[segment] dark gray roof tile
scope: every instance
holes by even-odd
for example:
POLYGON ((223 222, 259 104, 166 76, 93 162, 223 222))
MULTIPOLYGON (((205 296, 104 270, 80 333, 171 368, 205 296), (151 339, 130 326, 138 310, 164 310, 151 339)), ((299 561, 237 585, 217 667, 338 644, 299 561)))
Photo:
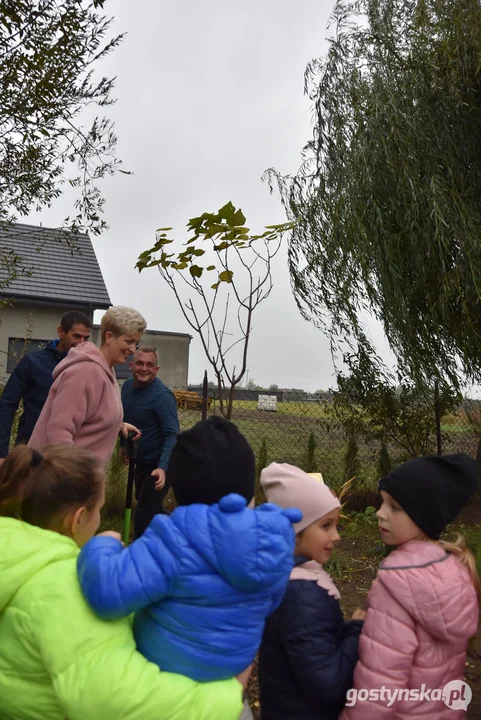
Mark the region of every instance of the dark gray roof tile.
MULTIPOLYGON (((25 267, 32 271, 31 277, 21 277, 11 282, 7 288, 0 289, 0 295, 16 298, 35 299, 87 304, 99 309, 106 309, 112 305, 90 238, 87 234, 73 234, 67 231, 15 223, 11 225, 0 224, 0 250, 14 250, 23 260, 25 267)), ((0 267, 0 282, 7 277, 6 271, 0 267)))

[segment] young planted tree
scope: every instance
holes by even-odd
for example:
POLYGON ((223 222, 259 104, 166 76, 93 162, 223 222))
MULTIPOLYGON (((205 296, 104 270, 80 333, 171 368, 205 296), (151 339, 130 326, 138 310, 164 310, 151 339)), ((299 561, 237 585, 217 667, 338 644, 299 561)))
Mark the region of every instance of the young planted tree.
POLYGON ((347 446, 344 461, 344 470, 345 480, 349 480, 358 477, 361 465, 358 453, 359 451, 355 431, 353 426, 351 426, 346 428, 347 446))
POLYGON ((191 235, 181 251, 169 254, 168 248, 174 241, 166 236, 172 228, 162 228, 157 231, 156 245, 140 254, 136 267, 141 271, 149 267, 157 267, 162 278, 171 289, 188 323, 199 336, 206 356, 215 374, 218 389, 221 413, 227 418, 231 417, 235 389, 246 373, 248 352, 254 312, 269 295, 273 285, 271 264, 280 247, 284 233, 293 228, 291 223, 269 226, 259 235, 251 235, 244 216, 230 201, 216 213, 205 213, 188 221, 187 227, 191 235))
POLYGON ((481 183, 481 75, 481 3, 477 0, 337 0, 332 21, 333 33, 326 58, 309 63, 306 72, 306 90, 314 104, 315 123, 312 139, 304 151, 304 163, 295 177, 277 177, 288 216, 297 221, 291 241, 289 259, 294 292, 301 311, 329 334, 335 348, 347 339, 369 347, 364 331, 362 314, 366 309, 380 321, 403 374, 418 381, 447 378, 453 385, 468 378, 478 382, 481 377, 481 217, 479 190, 481 183))
POLYGON ((377 471, 379 478, 383 478, 390 472, 393 466, 391 458, 387 447, 385 443, 386 442, 382 442, 378 458, 377 471))

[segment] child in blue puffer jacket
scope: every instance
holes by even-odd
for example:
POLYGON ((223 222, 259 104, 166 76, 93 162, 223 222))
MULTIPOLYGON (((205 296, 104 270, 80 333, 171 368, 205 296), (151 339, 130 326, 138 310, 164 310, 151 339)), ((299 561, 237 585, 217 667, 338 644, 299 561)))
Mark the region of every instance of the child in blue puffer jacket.
POLYGON ((167 470, 178 505, 170 516, 156 515, 144 535, 125 549, 117 537, 101 535, 89 540, 79 556, 78 571, 82 590, 92 609, 103 619, 122 618, 134 612, 134 635, 140 652, 164 670, 182 674, 198 681, 219 680, 237 675, 253 662, 261 641, 265 620, 281 602, 293 565, 295 535, 292 524, 303 518, 301 512, 293 508, 282 510, 269 503, 254 510, 247 507, 254 495, 255 477, 255 459, 250 445, 234 424, 219 417, 211 417, 179 435, 167 470))

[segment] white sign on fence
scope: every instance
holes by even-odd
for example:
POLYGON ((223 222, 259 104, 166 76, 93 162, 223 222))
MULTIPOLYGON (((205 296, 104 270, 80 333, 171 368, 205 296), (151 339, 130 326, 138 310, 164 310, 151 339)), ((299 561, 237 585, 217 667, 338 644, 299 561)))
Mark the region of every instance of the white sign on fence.
POLYGON ((258 410, 273 411, 274 413, 277 409, 277 395, 258 395, 258 410))

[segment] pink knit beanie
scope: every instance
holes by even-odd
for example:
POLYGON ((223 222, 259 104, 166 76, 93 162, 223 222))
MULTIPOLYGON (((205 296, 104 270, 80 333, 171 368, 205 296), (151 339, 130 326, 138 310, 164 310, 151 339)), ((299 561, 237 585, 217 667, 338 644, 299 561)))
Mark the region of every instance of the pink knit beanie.
POLYGON ((300 509, 304 518, 293 526, 297 534, 336 508, 340 508, 340 502, 331 492, 326 485, 293 465, 273 463, 261 471, 260 481, 267 497, 268 502, 273 503, 284 509, 294 507, 300 509))

